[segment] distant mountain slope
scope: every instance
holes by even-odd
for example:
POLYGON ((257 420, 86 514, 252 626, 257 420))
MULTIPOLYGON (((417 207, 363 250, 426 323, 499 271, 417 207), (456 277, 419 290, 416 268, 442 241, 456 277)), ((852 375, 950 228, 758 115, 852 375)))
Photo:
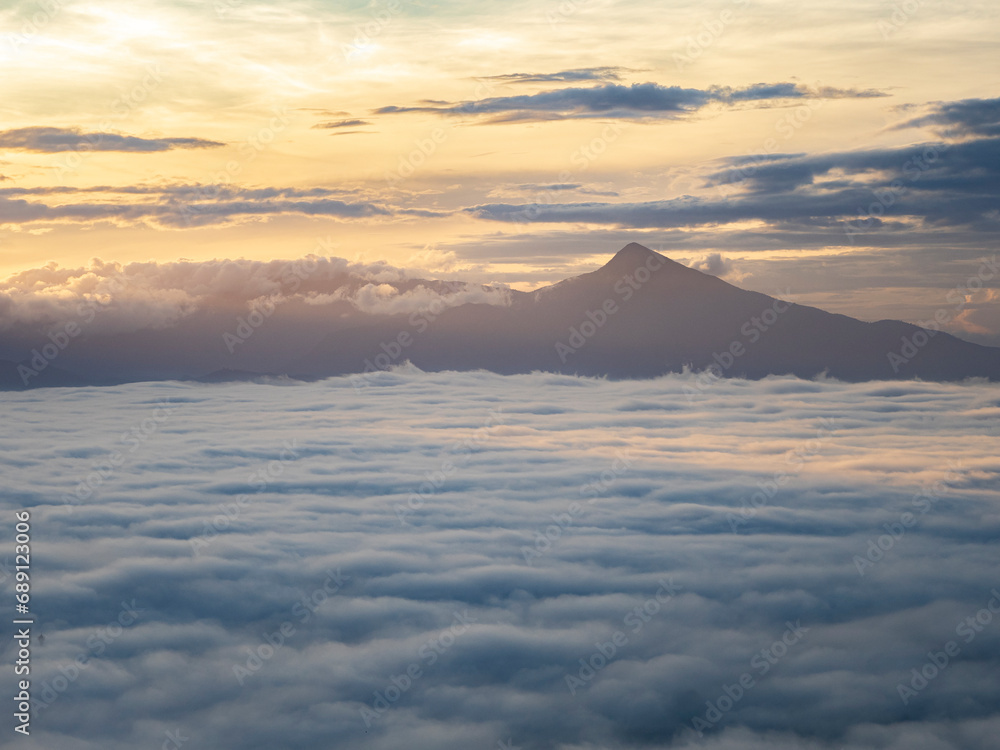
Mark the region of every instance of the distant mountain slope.
MULTIPOLYGON (((223 337, 236 328, 234 310, 201 310, 169 328, 103 336, 83 336, 62 354, 48 377, 31 379, 28 386, 112 382, 168 378, 246 379, 255 375, 285 375, 308 379, 384 369, 408 360, 425 371, 483 369, 507 374, 538 370, 624 378, 650 377, 688 367, 725 376, 763 377, 772 374, 792 374, 807 378, 821 374, 852 381, 917 377, 930 380, 958 380, 970 377, 1000 378, 1000 349, 980 346, 896 320, 868 323, 743 289, 675 262, 635 242, 620 250, 603 268, 530 293, 512 292, 509 305, 474 304, 426 309, 399 315, 364 314, 342 301, 327 307, 291 302, 284 304, 236 345, 223 337)), ((0 366, 0 388, 21 388, 16 362, 0 366)), ((437 289, 441 282, 410 281, 406 288, 437 289)), ((7 360, 16 343, 0 339, 7 360)))
POLYGON ((426 370, 482 368, 506 374, 539 370, 617 377, 649 377, 690 367, 698 371, 712 366, 716 374, 757 378, 772 374, 793 374, 807 378, 823 373, 850 381, 917 377, 936 380, 954 380, 969 377, 1000 378, 1000 350, 968 343, 944 333, 929 335, 917 326, 895 321, 865 322, 743 290, 633 243, 621 250, 601 269, 516 298, 509 308, 473 305, 448 310, 423 332, 398 320, 395 327, 372 320, 370 330, 332 333, 311 353, 297 362, 297 373, 351 372, 351 363, 367 360, 379 367, 387 361, 379 342, 391 342, 398 330, 413 332, 414 339, 401 356, 426 370), (913 337, 924 346, 904 347, 913 337))

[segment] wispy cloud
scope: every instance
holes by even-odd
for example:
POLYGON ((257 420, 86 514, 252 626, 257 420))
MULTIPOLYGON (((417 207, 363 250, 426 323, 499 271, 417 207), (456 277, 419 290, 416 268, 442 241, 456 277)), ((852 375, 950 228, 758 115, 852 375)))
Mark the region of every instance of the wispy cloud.
POLYGON ((369 121, 358 119, 345 119, 341 120, 321 123, 312 126, 313 129, 336 129, 343 128, 364 126, 373 124, 369 121))
POLYGON ((377 217, 411 217, 434 218, 447 214, 436 210, 393 206, 368 201, 346 200, 345 191, 325 188, 239 188, 226 185, 177 185, 159 187, 141 186, 74 188, 66 187, 44 188, 0 188, 0 225, 14 225, 41 222, 86 222, 109 221, 127 224, 143 223, 164 228, 185 228, 259 219, 281 215, 296 215, 348 219, 363 219, 377 217), (38 198, 55 195, 86 195, 94 197, 86 202, 44 202, 38 198), (117 200, 122 195, 147 195, 145 200, 117 200))
MULTIPOLYGON (((846 228, 913 230, 964 227, 974 231, 992 233, 998 230, 997 204, 1000 199, 1000 138, 975 138, 953 142, 917 143, 906 147, 866 149, 817 155, 797 154, 774 154, 726 159, 701 175, 705 192, 695 196, 637 202, 578 202, 496 203, 473 206, 465 210, 478 218, 520 223, 552 223, 575 222, 637 228, 665 228, 703 227, 749 221, 764 221, 770 229, 781 231, 823 228, 842 232, 846 228), (727 193, 721 198, 712 194, 712 187, 727 193)), ((990 130, 989 120, 980 109, 975 109, 972 117, 978 130, 990 130)))
POLYGON ((968 99, 951 102, 939 102, 932 105, 928 113, 899 124, 896 129, 930 126, 943 135, 949 137, 1000 137, 1000 98, 968 99))
POLYGON ((45 644, 32 652, 32 697, 50 706, 38 712, 40 748, 161 748, 165 729, 192 739, 182 748, 400 748, 436 750, 573 747, 828 750, 845 747, 985 750, 996 747, 998 622, 982 608, 996 609, 996 385, 723 380, 688 400, 697 376, 614 382, 564 376, 378 372, 362 392, 346 377, 310 384, 208 386, 173 382, 78 390, 40 401, 37 393, 4 395, 2 512, 27 508, 46 539, 48 621, 45 644), (68 511, 59 498, 104 468, 123 435, 169 399, 171 416, 90 496, 68 511), (897 690, 952 638, 963 653, 904 706, 897 690), (441 458, 482 427, 492 408, 502 408, 503 423, 440 474, 441 458), (437 474, 445 478, 403 528, 397 507, 437 474), (703 740, 686 740, 707 704, 721 706, 703 740), (391 707, 369 728, 360 713, 378 691, 391 707), (123 631, 114 618, 132 598, 142 617, 123 631), (465 611, 477 624, 458 639, 442 635, 465 611), (209 529, 216 537, 196 558, 191 545, 209 529), (807 630, 801 641, 781 640, 791 621, 807 630), (609 471, 621 450, 628 450, 628 472, 609 471), (551 547, 529 567, 521 550, 551 547), (235 666, 252 668, 252 677, 238 682, 235 666), (855 557, 873 563, 861 577, 855 557))
POLYGON ((561 82, 600 81, 616 81, 621 79, 622 75, 627 69, 614 66, 580 68, 553 73, 520 73, 485 76, 483 80, 491 80, 503 83, 538 83, 561 82))
POLYGON ((432 113, 444 116, 482 116, 494 123, 519 121, 600 118, 639 119, 656 118, 675 118, 692 113, 711 104, 734 106, 748 102, 821 98, 866 98, 886 96, 883 92, 872 90, 841 89, 832 87, 809 88, 795 83, 756 84, 743 87, 715 86, 703 89, 668 86, 647 82, 630 85, 610 84, 588 88, 570 87, 535 94, 498 97, 453 103, 445 102, 429 102, 416 106, 387 106, 375 110, 375 114, 394 114, 416 112, 432 113))
POLYGON ((141 153, 160 152, 176 149, 196 149, 222 147, 224 143, 193 137, 159 138, 145 138, 108 132, 85 132, 78 128, 63 128, 38 126, 13 129, 0 132, 0 149, 20 150, 41 153, 56 153, 70 151, 105 151, 141 153))

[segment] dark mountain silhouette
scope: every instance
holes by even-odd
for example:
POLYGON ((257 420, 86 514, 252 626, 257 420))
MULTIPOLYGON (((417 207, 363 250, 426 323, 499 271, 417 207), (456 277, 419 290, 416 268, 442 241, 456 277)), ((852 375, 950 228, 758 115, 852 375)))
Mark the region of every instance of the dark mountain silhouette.
MULTIPOLYGON (((717 375, 755 378, 785 373, 807 378, 822 374, 850 381, 908 378, 959 380, 975 376, 1000 380, 1000 349, 976 345, 947 334, 896 321, 864 322, 736 287, 633 243, 620 250, 603 268, 530 293, 512 292, 510 305, 467 304, 442 310, 401 315, 363 315, 345 301, 324 307, 289 301, 231 352, 222 343, 223 333, 233 328, 234 309, 206 309, 189 316, 170 328, 102 336, 83 336, 64 352, 48 375, 31 379, 27 385, 69 385, 172 378, 220 381, 284 375, 304 379, 385 369, 408 361, 426 371, 484 369, 501 373, 523 373, 537 370, 620 378, 651 377, 688 368, 717 375)), ((14 362, 0 362, 0 388, 23 387, 14 362)), ((10 360, 9 352, 27 343, 0 339, 0 352, 10 360)), ((439 289, 440 282, 409 281, 406 288, 439 289)))

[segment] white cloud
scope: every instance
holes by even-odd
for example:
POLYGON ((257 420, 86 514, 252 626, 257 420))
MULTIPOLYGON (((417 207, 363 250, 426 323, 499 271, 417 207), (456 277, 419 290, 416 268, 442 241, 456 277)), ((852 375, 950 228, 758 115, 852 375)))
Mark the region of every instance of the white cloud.
POLYGON ((725 258, 721 253, 711 253, 691 263, 690 267, 712 276, 725 277, 729 278, 733 281, 740 281, 745 278, 748 274, 740 272, 734 261, 730 258, 725 258))
POLYGON ((996 585, 999 386, 987 384, 809 382, 788 378, 719 381, 687 400, 693 376, 617 382, 556 375, 432 374, 403 368, 373 374, 361 392, 345 377, 309 384, 149 384, 5 394, 0 460, 6 483, 2 512, 28 507, 37 536, 35 600, 45 644, 33 652, 33 689, 37 698, 134 597, 140 613, 36 718, 27 748, 119 749, 162 746, 165 731, 180 730, 194 748, 495 748, 499 740, 523 748, 679 747, 897 750, 906 747, 987 750, 995 742, 1000 694, 995 678, 1000 622, 994 622, 966 644, 955 627, 987 606, 996 585), (746 671, 756 682, 699 745, 685 728, 746 671), (962 654, 905 706, 896 688, 950 639, 961 643, 962 654), (932 505, 860 576, 855 561, 927 492, 932 505), (421 674, 368 729, 359 711, 416 662, 421 674), (573 695, 565 683, 618 630, 628 642, 573 695), (71 510, 59 500, 117 451, 125 461, 71 510), (241 686, 233 672, 286 622, 295 629, 241 686), (751 662, 797 621, 808 631, 763 674, 751 662), (175 404, 155 430, 143 431, 164 398, 175 404), (676 596, 651 606, 662 580, 677 584, 676 596), (476 621, 448 643, 456 611, 476 621), (339 569, 345 584, 324 598, 318 594, 339 569), (526 563, 524 548, 545 550, 526 563))
POLYGON ((295 260, 254 261, 245 260, 109 263, 94 259, 89 267, 62 268, 53 263, 0 279, 0 329, 46 327, 69 321, 86 321, 88 332, 105 334, 169 327, 181 319, 203 309, 229 307, 244 311, 263 298, 276 305, 298 299, 311 306, 346 300, 364 313, 399 314, 426 308, 436 300, 448 307, 471 302, 498 305, 509 305, 510 290, 501 284, 482 286, 453 282, 444 293, 423 285, 401 292, 399 287, 412 277, 413 271, 380 263, 351 263, 341 258, 309 256, 295 260))

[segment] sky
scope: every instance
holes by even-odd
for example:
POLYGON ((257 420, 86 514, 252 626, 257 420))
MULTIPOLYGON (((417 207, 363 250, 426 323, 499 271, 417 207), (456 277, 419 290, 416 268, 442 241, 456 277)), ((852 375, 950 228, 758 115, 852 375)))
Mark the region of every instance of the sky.
MULTIPOLYGON (((338 748, 438 750, 583 750, 667 747, 712 750, 990 750, 999 730, 1000 595, 996 561, 999 393, 996 384, 723 379, 701 387, 695 375, 622 382, 548 374, 432 373, 401 368, 373 374, 363 390, 346 377, 314 383, 206 384, 166 382, 6 393, 0 431, 3 513, 28 509, 33 532, 32 735, 18 738, 20 748, 47 750, 338 748)), ((1 590, 11 595, 13 552, 0 571, 1 590)), ((3 694, 13 696, 13 669, 0 672, 3 694)), ((15 643, 7 638, 0 655, 10 665, 15 643)))
POLYGON ((644 2, 593 0, 538 2, 325 2, 24 0, 0 7, 0 278, 42 266, 89 267, 95 257, 106 263, 295 259, 312 253, 360 262, 384 261, 429 275, 531 288, 595 268, 631 240, 765 294, 790 287, 801 302, 866 319, 927 319, 957 287, 970 307, 951 330, 971 340, 1000 344, 996 275, 972 289, 966 283, 997 250, 1000 74, 995 64, 1000 8, 989 2, 644 2))

